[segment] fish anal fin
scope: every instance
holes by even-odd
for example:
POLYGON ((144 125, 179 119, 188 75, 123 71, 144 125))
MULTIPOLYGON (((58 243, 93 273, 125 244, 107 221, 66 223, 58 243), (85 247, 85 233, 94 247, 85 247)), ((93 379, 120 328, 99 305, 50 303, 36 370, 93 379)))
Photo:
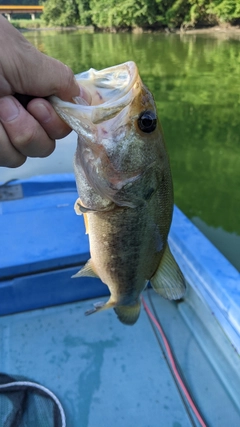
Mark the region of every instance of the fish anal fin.
POLYGON ((163 297, 171 300, 175 300, 179 299, 184 295, 186 288, 186 283, 184 277, 167 244, 162 258, 158 268, 156 272, 150 281, 154 290, 163 297))
POLYGON ((119 320, 123 323, 127 325, 132 325, 137 321, 140 314, 141 305, 140 301, 137 301, 136 304, 132 305, 119 306, 110 298, 106 303, 102 302, 98 302, 94 304, 93 308, 86 311, 85 314, 87 316, 95 313, 101 311, 111 308, 114 308, 119 320))
POLYGON ((117 315, 119 320, 124 324, 128 325, 132 325, 135 324, 139 317, 141 308, 141 304, 140 301, 137 301, 136 304, 132 305, 130 305, 116 306, 114 309, 117 315))
POLYGON ((115 302, 112 301, 111 298, 105 303, 103 302, 98 302, 94 304, 93 308, 86 311, 85 314, 87 316, 95 313, 99 311, 102 311, 107 309, 112 308, 115 306, 115 302))
POLYGON ((84 266, 81 270, 79 270, 76 274, 72 276, 72 278, 85 277, 93 277, 98 278, 98 276, 96 272, 95 273, 94 268, 91 258, 84 266))

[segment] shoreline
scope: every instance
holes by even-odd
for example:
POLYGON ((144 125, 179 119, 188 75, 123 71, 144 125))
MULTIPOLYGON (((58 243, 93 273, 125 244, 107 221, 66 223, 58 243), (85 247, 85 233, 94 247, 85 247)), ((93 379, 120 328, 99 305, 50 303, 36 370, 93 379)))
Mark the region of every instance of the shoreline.
POLYGON ((185 34, 183 33, 190 34, 201 34, 222 33, 226 33, 239 34, 240 36, 240 26, 223 25, 210 27, 196 28, 190 28, 185 30, 181 30, 181 29, 176 32, 179 34, 185 34))
POLYGON ((95 33, 119 33, 128 32, 134 34, 147 34, 145 33, 154 34, 213 34, 222 33, 231 34, 235 34, 240 35, 240 25, 232 26, 228 24, 223 25, 217 25, 209 27, 204 27, 196 28, 192 27, 186 28, 178 28, 172 29, 166 28, 154 30, 155 29, 146 29, 141 27, 137 27, 130 29, 118 29, 114 28, 104 29, 97 29, 92 26, 74 26, 66 27, 54 26, 50 27, 22 28, 17 28, 20 32, 37 31, 87 31, 95 33))

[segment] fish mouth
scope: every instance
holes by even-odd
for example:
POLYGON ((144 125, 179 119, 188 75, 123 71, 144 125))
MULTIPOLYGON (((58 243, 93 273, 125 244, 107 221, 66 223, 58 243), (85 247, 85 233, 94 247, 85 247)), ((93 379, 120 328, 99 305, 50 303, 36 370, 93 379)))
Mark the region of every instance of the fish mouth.
POLYGON ((126 107, 131 103, 133 99, 140 90, 141 82, 136 64, 132 60, 125 63, 98 71, 92 68, 85 72, 75 75, 75 77, 80 86, 83 86, 89 94, 91 100, 91 104, 87 104, 83 99, 78 97, 73 99, 73 102, 65 102, 52 95, 49 99, 55 110, 77 133, 82 134, 92 132, 94 126, 111 119, 120 113, 126 107))

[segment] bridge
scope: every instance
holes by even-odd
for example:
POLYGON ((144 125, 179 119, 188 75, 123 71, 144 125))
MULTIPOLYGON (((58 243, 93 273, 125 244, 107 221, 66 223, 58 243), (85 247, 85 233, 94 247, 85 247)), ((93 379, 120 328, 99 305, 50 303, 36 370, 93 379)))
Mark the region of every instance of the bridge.
POLYGON ((7 18, 10 22, 11 18, 11 15, 14 14, 24 14, 28 13, 31 15, 31 19, 35 19, 36 12, 37 13, 42 13, 44 8, 43 6, 37 5, 29 5, 25 6, 21 5, 0 5, 0 14, 2 14, 6 15, 7 18))

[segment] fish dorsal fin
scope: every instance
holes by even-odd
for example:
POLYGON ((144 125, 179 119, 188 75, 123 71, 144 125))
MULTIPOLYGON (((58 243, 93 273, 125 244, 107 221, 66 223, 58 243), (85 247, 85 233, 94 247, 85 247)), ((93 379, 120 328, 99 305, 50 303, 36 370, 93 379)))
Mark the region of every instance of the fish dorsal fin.
POLYGON ((81 270, 79 270, 76 274, 72 276, 72 278, 85 277, 94 277, 98 278, 98 275, 95 273, 94 268, 92 264, 92 260, 90 259, 84 266, 81 270))
POLYGON ((182 273, 169 248, 168 243, 158 268, 154 276, 150 280, 154 290, 163 297, 172 300, 180 299, 184 295, 186 288, 186 283, 182 273))

